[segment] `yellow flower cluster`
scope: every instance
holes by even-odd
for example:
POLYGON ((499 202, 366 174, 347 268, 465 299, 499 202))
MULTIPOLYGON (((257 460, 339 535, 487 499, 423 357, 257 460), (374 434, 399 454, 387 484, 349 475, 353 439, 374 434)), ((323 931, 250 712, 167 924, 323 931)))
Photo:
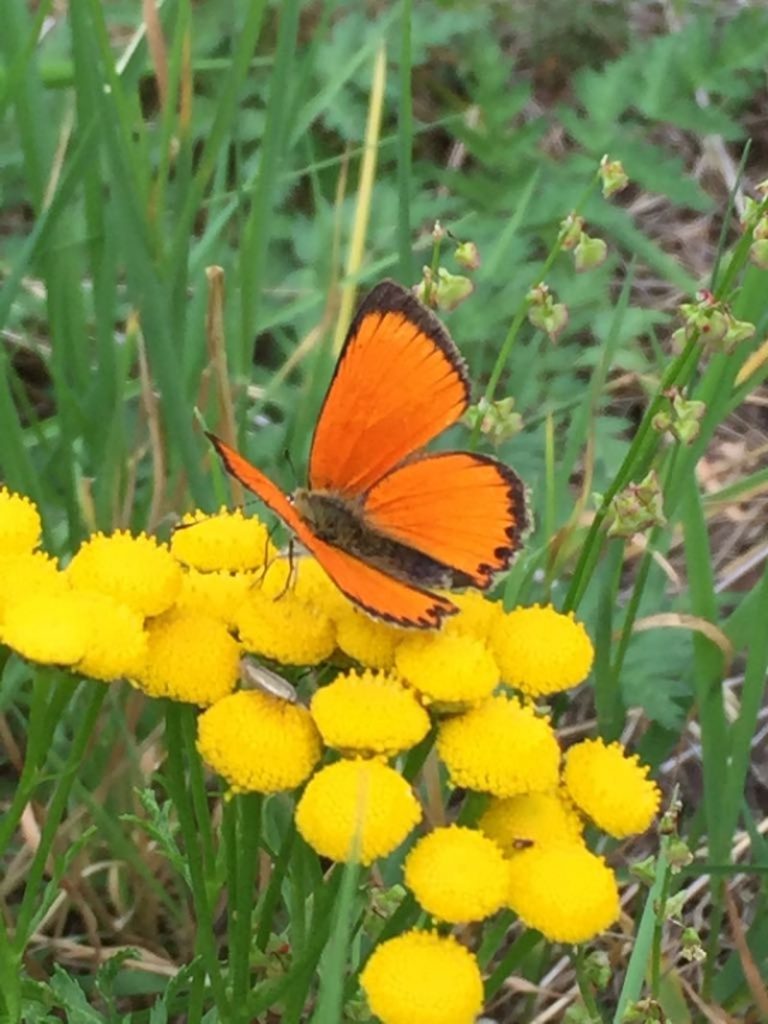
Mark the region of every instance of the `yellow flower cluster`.
MULTIPOLYGON (((451 596, 460 609, 439 631, 417 632, 374 621, 350 603, 313 558, 284 559, 272 547, 265 525, 238 512, 187 516, 167 546, 144 534, 96 534, 82 545, 64 570, 40 550, 41 520, 31 501, 0 489, 0 641, 31 661, 61 665, 100 681, 125 677, 149 695, 200 705, 197 746, 202 758, 236 792, 276 793, 306 784, 296 806, 296 828, 320 856, 369 863, 394 852, 423 818, 419 801, 396 759, 435 732, 436 751, 452 784, 487 795, 489 802, 475 829, 456 825, 433 829, 415 842, 404 863, 404 882, 426 913, 448 925, 482 920, 506 906, 553 941, 582 942, 611 925, 618 915, 618 889, 612 869, 585 845, 584 818, 618 839, 648 828, 658 808, 659 793, 644 767, 617 745, 589 739, 562 753, 553 725, 531 702, 582 683, 591 669, 594 649, 582 624, 550 607, 517 608, 510 612, 476 592, 451 596), (240 662, 245 653, 277 663, 296 681, 295 668, 337 665, 334 679, 315 690, 308 708, 291 698, 247 688, 240 662)), ((418 1019, 433 1024, 470 1024, 482 1006, 479 966, 469 952, 452 939, 417 930, 379 945, 363 971, 362 982, 373 1011, 388 1024, 418 1019)))

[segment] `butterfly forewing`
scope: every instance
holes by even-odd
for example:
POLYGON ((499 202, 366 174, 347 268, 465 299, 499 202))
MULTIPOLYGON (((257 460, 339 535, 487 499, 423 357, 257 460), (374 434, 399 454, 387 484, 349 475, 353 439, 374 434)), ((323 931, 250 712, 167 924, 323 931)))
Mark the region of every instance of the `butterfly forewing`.
POLYGON ((469 399, 469 385, 465 365, 451 338, 435 316, 406 289, 388 280, 376 286, 363 302, 351 327, 317 423, 310 456, 309 484, 312 489, 328 490, 349 496, 361 495, 395 466, 455 422, 466 410, 469 399))

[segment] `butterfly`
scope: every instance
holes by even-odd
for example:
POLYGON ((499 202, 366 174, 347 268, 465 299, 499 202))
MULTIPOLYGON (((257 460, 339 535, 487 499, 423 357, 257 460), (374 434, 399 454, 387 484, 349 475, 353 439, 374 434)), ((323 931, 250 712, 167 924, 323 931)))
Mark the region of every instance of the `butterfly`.
POLYGON ((372 616, 403 627, 438 628, 444 618, 459 611, 455 603, 435 590, 469 587, 488 589, 495 574, 508 568, 528 526, 524 484, 511 468, 489 456, 461 451, 425 454, 420 449, 460 418, 469 406, 470 390, 466 364, 441 321, 407 289, 388 279, 375 286, 360 306, 349 329, 317 421, 310 452, 307 486, 287 496, 262 472, 212 433, 208 435, 228 471, 276 513, 349 599, 372 616))

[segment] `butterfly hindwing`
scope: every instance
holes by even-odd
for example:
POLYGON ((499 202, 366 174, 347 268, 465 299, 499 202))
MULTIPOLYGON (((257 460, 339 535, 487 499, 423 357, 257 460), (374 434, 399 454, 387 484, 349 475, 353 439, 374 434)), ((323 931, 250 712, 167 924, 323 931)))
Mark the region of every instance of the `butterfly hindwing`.
POLYGON ((389 280, 376 286, 364 300, 353 321, 322 408, 313 439, 309 468, 309 488, 332 491, 347 496, 361 495, 399 463, 455 422, 466 410, 469 400, 469 385, 465 363, 442 323, 405 288, 389 280))
POLYGON ((519 549, 528 521, 523 483, 510 468, 490 457, 464 452, 452 452, 421 457, 396 468, 371 488, 364 501, 362 514, 367 527, 410 547, 468 576, 476 587, 487 588, 494 574, 507 568, 514 553, 519 549))

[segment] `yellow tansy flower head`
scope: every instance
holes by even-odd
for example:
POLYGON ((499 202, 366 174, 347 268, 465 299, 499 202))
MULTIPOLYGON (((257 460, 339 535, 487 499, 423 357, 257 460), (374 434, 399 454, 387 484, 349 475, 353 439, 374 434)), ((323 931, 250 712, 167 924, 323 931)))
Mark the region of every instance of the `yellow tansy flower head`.
POLYGON ((563 779, 569 793, 576 805, 602 829, 617 839, 645 831, 650 825, 658 810, 660 798, 659 788, 648 777, 649 767, 640 765, 637 755, 628 756, 619 743, 606 744, 600 739, 584 741, 570 748, 566 754, 563 779))
POLYGON ((508 895, 509 905, 527 925, 538 930, 551 941, 579 943, 589 940, 613 924, 619 916, 619 895, 615 876, 603 859, 590 852, 583 844, 563 845, 544 847, 535 846, 518 852, 509 859, 510 883, 508 895))
POLYGON ((83 544, 73 558, 66 571, 74 587, 107 594, 146 616, 154 616, 166 611, 174 602, 181 587, 182 579, 181 569, 166 546, 146 534, 134 536, 124 530, 110 535, 96 534, 83 544))
POLYGON ((478 822, 478 826, 484 834, 495 840, 506 854, 516 853, 522 843, 532 842, 537 846, 548 846, 565 843, 572 844, 581 842, 583 823, 570 801, 559 791, 526 794, 505 798, 496 798, 492 800, 478 822))
POLYGON ((255 516, 246 518, 240 509, 232 511, 222 508, 218 514, 212 515, 199 511, 184 516, 179 527, 175 530, 171 539, 171 550, 174 556, 185 565, 204 571, 244 571, 259 568, 275 556, 276 550, 270 541, 267 526, 255 516))
POLYGON ((201 612, 219 619, 234 628, 237 616, 237 610, 247 598, 255 583, 256 573, 233 573, 222 571, 203 572, 195 569, 190 569, 183 572, 182 587, 176 602, 176 607, 185 610, 201 612))
POLYGON ((235 792, 273 793, 297 787, 308 778, 320 758, 322 751, 320 739, 310 715, 304 707, 258 691, 239 691, 220 700, 199 716, 197 747, 203 759, 212 769, 225 778, 235 792))
POLYGON ((522 793, 550 790, 557 786, 560 751, 553 729, 548 721, 537 716, 531 708, 514 699, 495 695, 463 714, 442 722, 438 737, 438 753, 447 767, 454 785, 490 793, 497 796, 511 796, 522 793))
POLYGON ((67 588, 55 586, 51 589, 28 593, 7 606, 0 636, 5 644, 30 661, 45 664, 72 666, 84 657, 91 638, 89 615, 91 610, 89 601, 67 588))
POLYGON ((144 628, 143 617, 137 612, 106 594, 77 592, 73 594, 82 605, 89 624, 89 639, 84 656, 77 664, 77 671, 90 678, 106 681, 135 676, 143 667, 147 653, 148 636, 144 628))
POLYGON ((6 608, 26 597, 43 592, 49 594, 57 593, 62 594, 70 589, 69 581, 65 573, 59 572, 57 561, 40 552, 16 554, 0 554, 0 625, 4 619, 6 608))
POLYGON ((436 829, 420 840, 408 854, 404 867, 404 882, 413 893, 420 905, 433 916, 447 922, 456 923, 479 921, 497 912, 507 901, 509 882, 509 868, 501 849, 493 840, 477 830, 454 825, 436 829))
POLYGON ((484 993, 480 970, 475 957, 452 936, 442 937, 434 933, 414 930, 380 944, 374 951, 361 974, 360 981, 373 1013, 385 1024, 473 1024, 482 1007, 484 993))
POLYGON ((504 681, 525 693, 535 696, 559 692, 574 686, 583 681, 591 669, 594 653, 592 643, 583 625, 575 620, 572 614, 566 615, 556 612, 552 606, 519 608, 500 617, 493 627, 492 645, 504 681))
POLYGON ((331 618, 343 616, 356 608, 331 579, 314 557, 307 555, 293 558, 293 586, 298 599, 322 611, 331 618))
POLYGON ((379 760, 341 760, 323 768, 310 780, 297 806, 295 818, 296 826, 307 843, 319 854, 337 861, 358 860, 365 865, 392 852, 405 839, 421 818, 421 808, 410 787, 401 775, 379 760))
POLYGON ((279 554, 255 574, 254 588, 264 596, 274 600, 280 600, 290 593, 292 598, 296 597, 295 593, 297 576, 295 567, 292 560, 279 554))
POLYGON ((459 608, 459 614, 449 617, 443 624, 441 632, 448 634, 465 635, 471 636, 484 643, 489 643, 496 621, 503 615, 503 609, 501 604, 490 599, 477 590, 468 590, 463 593, 450 593, 445 595, 459 608))
POLYGON ((4 555, 30 553, 38 546, 41 536, 41 520, 35 504, 26 496, 11 492, 6 487, 0 487, 0 554, 4 555))
POLYGON ((281 596, 271 596, 258 589, 251 589, 247 599, 236 611, 236 623, 240 638, 247 651, 286 665, 315 665, 327 659, 335 649, 335 630, 331 621, 323 612, 299 600, 292 590, 284 591, 281 596))
POLYGON ((338 677, 330 684, 319 689, 312 698, 311 712, 326 745, 350 753, 393 755, 418 743, 429 731, 429 717, 412 692, 404 688, 398 679, 390 675, 368 671, 360 673, 352 671, 338 677))
POLYGON ((148 641, 147 655, 143 668, 133 677, 137 686, 152 697, 161 697, 201 705, 209 705, 232 692, 238 680, 240 649, 222 622, 204 614, 173 609, 147 623, 148 641))
POLYGON ((344 610, 336 612, 334 616, 336 627, 338 647, 351 658, 369 668, 391 669, 394 665, 396 648, 407 635, 401 628, 374 619, 354 607, 350 602, 346 602, 347 606, 344 610))
POLYGON ((442 631, 438 633, 419 632, 408 635, 396 649, 395 663, 398 673, 417 690, 432 701, 443 704, 476 702, 489 696, 499 682, 499 670, 486 645, 472 636, 449 634, 442 631))

